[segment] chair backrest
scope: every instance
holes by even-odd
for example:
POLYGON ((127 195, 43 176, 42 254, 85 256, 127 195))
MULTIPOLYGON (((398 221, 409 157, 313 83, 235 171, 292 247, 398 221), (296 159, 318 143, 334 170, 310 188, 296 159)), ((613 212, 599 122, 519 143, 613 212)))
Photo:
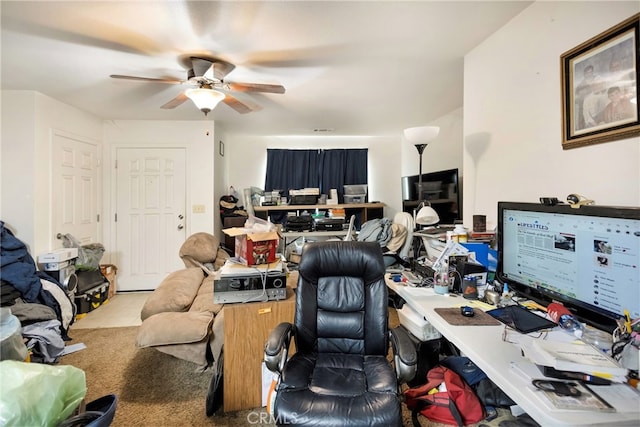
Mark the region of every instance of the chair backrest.
POLYGON ((296 298, 295 318, 297 351, 304 353, 343 353, 369 355, 386 355, 388 348, 388 293, 384 278, 385 268, 381 248, 376 242, 342 241, 327 241, 305 246, 301 257, 296 298))
POLYGON ((347 232, 343 240, 345 241, 349 241, 353 240, 353 236, 355 220, 356 216, 355 215, 351 215, 347 232))
POLYGON ((409 255, 410 249, 413 243, 413 233, 415 226, 414 221, 412 215, 406 212, 397 212, 393 219, 393 222, 399 224, 403 225, 407 230, 407 235, 405 240, 401 248, 397 253, 400 258, 404 260, 408 259, 409 255))

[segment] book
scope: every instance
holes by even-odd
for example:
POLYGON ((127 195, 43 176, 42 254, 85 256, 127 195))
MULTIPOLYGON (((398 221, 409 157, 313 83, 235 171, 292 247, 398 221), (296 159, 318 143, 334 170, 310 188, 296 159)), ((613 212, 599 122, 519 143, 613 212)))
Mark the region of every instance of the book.
POLYGON ((520 343, 522 350, 526 357, 536 364, 543 366, 549 366, 561 371, 581 372, 585 374, 598 376, 620 382, 624 381, 628 371, 616 361, 608 356, 592 345, 581 342, 566 342, 550 341, 532 338, 523 340, 520 343))

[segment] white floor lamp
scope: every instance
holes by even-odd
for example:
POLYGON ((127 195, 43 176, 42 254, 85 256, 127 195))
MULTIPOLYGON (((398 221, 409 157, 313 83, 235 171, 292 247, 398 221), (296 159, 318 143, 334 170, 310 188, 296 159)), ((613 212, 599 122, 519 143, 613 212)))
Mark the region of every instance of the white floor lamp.
POLYGON ((436 126, 422 126, 409 128, 404 130, 404 136, 407 141, 415 146, 419 154, 419 167, 418 190, 418 197, 419 203, 414 214, 414 220, 417 225, 433 225, 438 223, 440 219, 436 211, 431 206, 427 200, 423 199, 422 178, 422 158, 424 150, 428 144, 438 136, 440 128, 436 126))

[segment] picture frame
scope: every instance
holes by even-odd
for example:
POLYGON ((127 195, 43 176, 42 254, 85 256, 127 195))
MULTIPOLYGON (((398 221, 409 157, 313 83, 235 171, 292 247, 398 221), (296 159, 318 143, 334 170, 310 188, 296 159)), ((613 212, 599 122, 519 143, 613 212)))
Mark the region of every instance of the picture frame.
POLYGON ((640 134, 640 111, 637 98, 640 63, 639 52, 640 12, 622 22, 561 55, 562 127, 562 148, 567 149, 633 137, 640 134))
POLYGON ((224 145, 223 141, 219 141, 219 152, 220 156, 224 157, 224 145))

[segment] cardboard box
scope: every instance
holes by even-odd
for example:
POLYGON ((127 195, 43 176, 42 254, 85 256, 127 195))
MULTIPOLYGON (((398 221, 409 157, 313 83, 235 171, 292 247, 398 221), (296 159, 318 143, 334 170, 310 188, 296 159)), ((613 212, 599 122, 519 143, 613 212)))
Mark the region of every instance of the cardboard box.
POLYGON ((279 233, 275 231, 269 232, 251 232, 244 228, 233 228, 223 229, 224 233, 235 238, 235 256, 247 265, 255 265, 271 263, 277 261, 276 252, 279 242, 280 237, 279 233))

